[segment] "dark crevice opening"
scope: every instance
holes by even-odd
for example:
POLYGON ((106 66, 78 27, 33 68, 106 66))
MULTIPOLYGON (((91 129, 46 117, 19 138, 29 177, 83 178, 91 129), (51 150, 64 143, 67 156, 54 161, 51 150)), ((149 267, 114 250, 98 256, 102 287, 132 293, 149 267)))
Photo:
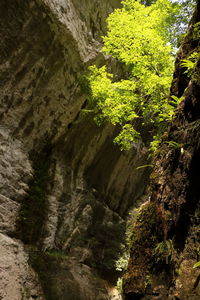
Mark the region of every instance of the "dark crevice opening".
POLYGON ((82 105, 80 109, 73 120, 73 121, 68 124, 67 128, 70 129, 71 129, 71 128, 78 119, 80 115, 82 109, 86 108, 87 104, 87 100, 85 100, 82 105))
POLYGON ((200 103, 198 100, 200 91, 200 87, 198 83, 193 82, 193 86, 192 88, 191 95, 188 96, 185 101, 184 111, 184 115, 186 116, 188 121, 190 122, 194 122, 194 121, 199 119, 200 111, 200 103))
POLYGON ((125 295, 125 300, 139 300, 143 298, 144 296, 144 294, 140 293, 129 293, 125 295))
POLYGON ((199 275, 196 280, 194 284, 193 290, 194 289, 195 290, 198 286, 200 282, 200 275, 199 275))
POLYGON ((27 197, 25 197, 22 203, 20 211, 17 225, 16 236, 22 240, 26 244, 36 245, 39 241, 43 233, 43 225, 45 221, 47 210, 47 204, 46 193, 47 185, 49 182, 49 173, 51 150, 51 146, 46 146, 41 153, 31 153, 30 157, 33 163, 33 167, 34 173, 33 178, 29 185, 29 191, 27 197))
POLYGON ((188 236, 188 232, 190 228, 191 223, 191 219, 197 207, 200 197, 200 191, 199 187, 200 181, 200 150, 199 150, 194 153, 191 163, 188 176, 189 185, 188 186, 188 192, 186 196, 186 201, 182 206, 180 209, 179 216, 180 216, 176 225, 175 224, 174 232, 175 236, 174 243, 175 247, 181 251, 184 249, 185 245, 186 237, 188 236))

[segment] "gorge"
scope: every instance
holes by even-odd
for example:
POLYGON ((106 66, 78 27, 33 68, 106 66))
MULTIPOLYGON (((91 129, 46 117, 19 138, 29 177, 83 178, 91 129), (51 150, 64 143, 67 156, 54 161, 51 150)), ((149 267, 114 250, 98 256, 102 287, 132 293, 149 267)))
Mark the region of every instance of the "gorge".
POLYGON ((174 77, 171 89, 171 94, 183 99, 178 108, 175 117, 163 139, 163 143, 153 161, 154 169, 151 175, 150 189, 147 196, 147 189, 151 168, 137 168, 149 163, 147 147, 142 139, 129 151, 122 151, 112 143, 118 129, 108 123, 101 127, 97 126, 90 115, 85 114, 84 110, 87 106, 87 98, 81 88, 81 79, 89 65, 96 63, 99 67, 105 62, 117 73, 121 72, 120 65, 113 59, 100 52, 102 45, 101 37, 106 31, 106 19, 109 13, 121 5, 119 0, 31 0, 0 0, 0 7, 0 273, 0 300, 95 300, 122 299, 115 287, 118 277, 122 275, 116 268, 116 262, 125 250, 125 235, 127 218, 129 210, 142 204, 136 223, 132 225, 133 237, 131 244, 128 268, 124 275, 123 292, 123 299, 157 299, 198 300, 200 296, 200 279, 199 268, 192 268, 199 259, 199 193, 200 142, 199 132, 200 104, 200 66, 198 60, 193 78, 187 76, 181 62, 195 51, 199 52, 199 36, 194 36, 195 26, 200 20, 200 4, 198 3, 187 34, 177 55, 174 77), (162 245, 167 245, 167 252, 160 250, 162 245), (178 147, 172 147, 171 141, 177 143, 178 147))

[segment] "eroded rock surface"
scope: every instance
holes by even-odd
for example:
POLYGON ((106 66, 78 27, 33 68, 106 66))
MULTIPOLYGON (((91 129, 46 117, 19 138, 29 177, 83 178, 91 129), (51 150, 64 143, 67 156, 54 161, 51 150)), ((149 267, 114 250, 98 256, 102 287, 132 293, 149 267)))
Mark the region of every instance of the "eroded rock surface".
POLYGON ((0 0, 0 218, 1 246, 3 274, 0 278, 0 294, 2 300, 22 300, 39 299, 102 300, 117 297, 113 287, 116 275, 113 271, 116 260, 124 248, 123 242, 125 226, 124 216, 144 190, 148 180, 148 170, 144 168, 136 171, 136 167, 146 163, 146 149, 142 142, 136 145, 132 152, 123 154, 113 144, 114 128, 109 125, 100 128, 96 126, 91 118, 80 113, 87 100, 80 87, 80 80, 88 65, 96 61, 99 65, 106 59, 99 51, 101 47, 101 35, 105 33, 105 21, 108 14, 119 5, 120 1, 76 0, 34 0, 30 1, 0 0))
POLYGON ((200 167, 200 89, 199 57, 191 76, 185 74, 186 69, 181 66, 182 59, 186 59, 194 52, 199 52, 199 34, 194 30, 195 26, 200 20, 200 4, 198 3, 187 35, 184 40, 183 45, 178 53, 175 72, 171 92, 178 97, 184 97, 179 106, 175 117, 166 134, 163 138, 163 142, 154 161, 155 167, 153 171, 150 197, 146 204, 140 210, 136 222, 133 226, 133 234, 131 242, 131 252, 128 270, 124 277, 124 285, 125 299, 157 299, 196 300, 200 298, 200 281, 199 268, 193 268, 194 264, 200 260, 200 230, 199 223, 200 209, 199 205, 200 195, 199 183, 200 179, 199 173, 200 167))
POLYGON ((15 300, 24 299, 34 299, 43 300, 43 294, 42 289, 38 281, 38 277, 28 263, 28 257, 25 251, 22 243, 18 240, 13 239, 5 235, 0 234, 0 287, 0 295, 1 299, 9 300, 11 299, 15 300))

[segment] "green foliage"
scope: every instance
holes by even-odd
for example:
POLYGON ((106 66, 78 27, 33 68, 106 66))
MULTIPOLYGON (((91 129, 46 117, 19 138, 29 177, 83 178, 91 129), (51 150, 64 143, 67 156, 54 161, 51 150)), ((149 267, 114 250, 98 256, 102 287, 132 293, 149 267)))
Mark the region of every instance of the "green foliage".
MULTIPOLYGON (((168 23, 167 30, 168 39, 175 50, 179 47, 184 36, 190 19, 196 3, 198 1, 192 0, 169 0, 172 4, 173 9, 173 13, 169 15, 168 20, 167 18, 168 23)), ((147 6, 148 6, 156 2, 156 0, 143 0, 145 1, 141 1, 141 3, 147 6)))
POLYGON ((119 271, 123 271, 127 269, 129 256, 127 252, 125 252, 127 251, 123 252, 123 255, 119 257, 119 258, 116 262, 116 270, 119 271))
POLYGON ((174 249, 172 240, 168 240, 158 243, 154 251, 154 255, 156 259, 157 262, 162 261, 166 261, 167 265, 169 261, 169 258, 172 256, 174 249))
POLYGON ((107 72, 105 66, 99 69, 95 65, 89 68, 90 72, 89 81, 92 93, 91 98, 92 103, 95 108, 97 112, 101 112, 101 114, 97 115, 96 120, 97 124, 102 124, 103 119, 107 119, 114 125, 119 124, 123 124, 128 121, 130 121, 138 117, 134 109, 137 99, 134 93, 135 88, 135 84, 133 81, 125 80, 122 82, 112 82, 113 75, 107 72))
POLYGON ((200 261, 198 261, 198 262, 194 264, 193 268, 195 268, 200 267, 200 261))
POLYGON ((170 147, 175 148, 180 148, 180 144, 174 141, 166 141, 165 143, 169 145, 170 147))
POLYGON ((151 287, 152 281, 152 279, 150 275, 146 275, 145 278, 145 283, 144 281, 145 285, 145 289, 147 289, 150 285, 151 287))
POLYGON ((187 59, 183 59, 181 65, 182 67, 186 68, 186 69, 184 73, 188 75, 190 77, 192 76, 195 70, 196 65, 200 55, 198 52, 193 52, 187 59))
POLYGON ((118 278, 117 282, 116 287, 119 293, 122 294, 123 292, 123 280, 120 276, 120 278, 118 278))
MULTIPOLYGON (((132 0, 127 0, 123 2, 123 8, 115 10, 108 18, 108 31, 107 36, 103 37, 104 43, 103 51, 108 55, 111 55, 124 64, 126 73, 128 75, 126 80, 116 81, 113 74, 109 73, 105 66, 98 68, 95 65, 89 68, 90 73, 88 79, 90 89, 90 104, 96 114, 95 120, 99 125, 106 120, 111 122, 114 125, 120 125, 122 129, 120 133, 115 139, 115 143, 119 144, 122 150, 126 150, 130 149, 139 136, 136 124, 140 124, 145 126, 152 123, 157 133, 155 138, 158 140, 166 127, 167 122, 171 120, 176 102, 174 98, 173 103, 169 103, 168 96, 173 70, 173 66, 172 49, 169 43, 169 38, 168 29, 173 16, 177 11, 177 7, 168 0, 158 0, 150 6, 146 6, 138 1, 132 0)), ((157 143, 153 143, 151 148, 155 150, 157 143)))
POLYGON ((184 38, 187 27, 192 15, 196 2, 195 0, 171 0, 174 6, 175 12, 175 13, 170 16, 170 25, 168 29, 168 33, 170 42, 176 50, 180 46, 183 39, 184 38))
POLYGON ((114 143, 119 145, 121 150, 129 150, 134 142, 138 139, 139 135, 139 133, 135 130, 131 124, 126 124, 122 127, 122 131, 119 134, 114 140, 114 143))
POLYGON ((171 95, 171 103, 175 105, 175 106, 180 103, 183 99, 184 97, 183 96, 179 98, 176 96, 175 95, 171 95))
POLYGON ((161 141, 160 138, 160 136, 155 136, 154 135, 153 140, 154 141, 150 142, 150 152, 154 153, 158 148, 159 145, 161 141))
POLYGON ((194 26, 193 34, 193 38, 195 39, 199 39, 200 37, 200 22, 197 22, 194 26))

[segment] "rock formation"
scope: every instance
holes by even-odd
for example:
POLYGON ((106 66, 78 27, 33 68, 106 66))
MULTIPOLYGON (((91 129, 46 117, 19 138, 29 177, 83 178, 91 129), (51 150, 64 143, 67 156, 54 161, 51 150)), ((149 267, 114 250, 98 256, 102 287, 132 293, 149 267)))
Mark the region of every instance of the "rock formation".
POLYGON ((110 124, 100 128, 93 121, 91 117, 81 112, 88 102, 81 88, 81 79, 89 64, 96 62, 100 64, 107 59, 100 53, 101 45, 101 35, 105 33, 105 21, 108 14, 119 5, 119 1, 103 0, 29 0, 0 0, 0 6, 0 299, 5 300, 65 300, 98 300, 109 299, 116 276, 114 271, 116 260, 124 248, 123 242, 125 226, 124 218, 128 210, 142 194, 148 181, 148 171, 144 169, 136 170, 137 166, 143 165, 146 161, 146 149, 141 141, 130 153, 121 153, 112 141, 116 131, 110 124))
MULTIPOLYGON (((0 0, 0 300, 97 300, 120 299, 114 288, 117 276, 115 269, 115 262, 124 250, 125 221, 128 210, 135 205, 143 193, 148 182, 149 172, 148 168, 136 169, 147 162, 147 150, 142 141, 135 146, 132 151, 122 153, 112 142, 118 130, 107 123, 100 128, 94 123, 91 115, 83 113, 88 104, 83 89, 83 77, 89 65, 93 63, 100 65, 105 62, 117 72, 121 70, 116 63, 101 53, 101 37, 106 31, 106 17, 116 7, 120 5, 120 0, 0 0)), ((195 300, 199 299, 199 270, 192 267, 199 259, 199 178, 200 158, 199 131, 200 105, 199 94, 200 88, 199 61, 191 78, 186 73, 180 62, 195 50, 199 51, 199 36, 195 26, 200 20, 200 5, 198 4, 187 35, 178 55, 171 94, 184 98, 167 133, 163 138, 163 143, 155 159, 155 168, 152 176, 150 199, 142 205, 135 224, 132 229, 131 250, 128 270, 124 277, 124 299, 152 299, 195 300)))
POLYGON ((199 204, 200 194, 199 184, 200 180, 199 174, 200 164, 200 85, 200 61, 198 56, 195 68, 188 73, 188 69, 182 66, 182 60, 187 59, 194 52, 199 53, 199 39, 200 5, 198 1, 197 7, 189 27, 188 33, 178 53, 171 94, 182 99, 172 123, 163 139, 162 144, 154 160, 155 167, 151 179, 151 185, 150 198, 141 208, 136 221, 132 228, 131 251, 128 270, 124 277, 124 285, 125 299, 153 299, 196 300, 200 298, 200 279, 199 268, 192 268, 200 259, 200 231, 199 224, 200 208, 199 204))

